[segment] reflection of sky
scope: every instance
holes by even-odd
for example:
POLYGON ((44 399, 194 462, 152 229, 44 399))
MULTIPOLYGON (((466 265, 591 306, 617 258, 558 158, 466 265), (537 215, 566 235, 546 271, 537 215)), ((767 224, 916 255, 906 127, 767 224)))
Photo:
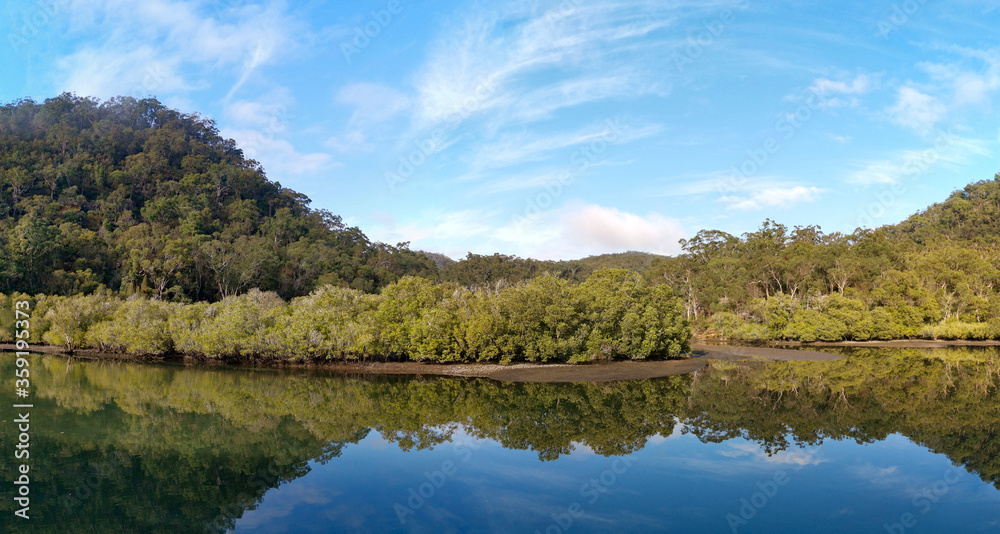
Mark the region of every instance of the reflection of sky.
POLYGON ((574 503, 579 503, 585 514, 569 525, 572 532, 731 532, 726 514, 740 515, 743 499, 750 501, 761 486, 784 476, 788 479, 737 532, 885 532, 885 525, 900 521, 901 514, 911 513, 918 523, 906 533, 996 531, 1000 526, 1000 492, 963 469, 954 472, 949 460, 896 435, 875 444, 861 445, 853 441, 827 441, 824 445, 790 449, 769 455, 759 446, 743 439, 707 444, 677 429, 671 436, 651 438, 644 449, 628 457, 631 467, 594 453, 589 447, 578 443, 573 453, 550 462, 540 462, 537 452, 508 450, 493 440, 477 440, 459 428, 454 441, 429 450, 404 452, 375 432, 325 465, 314 464, 310 474, 268 493, 257 510, 248 512, 237 524, 238 533, 279 532, 545 532, 574 503), (427 500, 400 523, 393 505, 407 506, 411 494, 450 461, 456 469, 427 500), (581 490, 602 477, 607 484, 595 500, 581 490))

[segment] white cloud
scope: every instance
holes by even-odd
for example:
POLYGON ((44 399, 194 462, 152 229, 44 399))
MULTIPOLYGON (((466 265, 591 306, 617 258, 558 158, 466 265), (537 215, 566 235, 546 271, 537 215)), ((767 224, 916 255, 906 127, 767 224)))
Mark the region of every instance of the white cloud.
POLYGON ((540 213, 529 213, 496 230, 493 235, 505 248, 520 247, 523 254, 533 257, 557 259, 570 259, 605 253, 622 252, 633 250, 669 255, 680 253, 679 240, 688 237, 679 220, 656 213, 640 215, 614 208, 575 201, 568 203, 561 208, 540 213))
POLYGON ((893 122, 920 133, 925 133, 930 131, 947 116, 947 106, 935 97, 924 93, 914 87, 908 86, 898 90, 896 103, 887 110, 893 122))
POLYGON ((444 253, 452 257, 463 257, 469 251, 481 254, 504 253, 539 259, 576 259, 592 255, 633 250, 669 255, 680 253, 679 240, 687 236, 679 220, 655 213, 639 215, 626 211, 573 200, 560 208, 506 220, 502 211, 465 210, 454 212, 427 211, 418 219, 402 225, 376 225, 370 233, 376 239, 387 242, 411 241, 411 248, 444 253))
POLYGON ((732 195, 723 196, 718 200, 727 204, 729 209, 746 210, 757 210, 766 208, 783 207, 817 200, 825 190, 815 187, 796 186, 792 187, 774 187, 761 190, 748 196, 732 195))
POLYGON ((275 138, 272 132, 266 129, 260 130, 245 130, 221 129, 219 134, 226 138, 234 139, 247 157, 262 163, 271 180, 280 180, 286 177, 299 177, 338 166, 330 154, 320 152, 310 153, 299 152, 291 143, 285 140, 275 138))
POLYGON ((993 99, 1000 89, 1000 53, 996 50, 980 50, 955 46, 942 48, 954 57, 953 61, 942 63, 923 62, 917 66, 927 75, 919 82, 909 81, 898 89, 895 103, 885 110, 893 122, 922 134, 928 134, 938 125, 956 114, 970 110, 991 111, 993 99))
POLYGON ((857 106, 860 101, 859 96, 866 94, 876 86, 876 80, 873 76, 861 74, 848 81, 819 78, 815 80, 808 90, 809 94, 814 94, 820 97, 819 106, 823 109, 850 106, 857 106))
POLYGON ((100 36, 99 41, 82 47, 56 62, 55 83, 59 88, 101 98, 121 95, 142 96, 200 89, 216 82, 221 74, 230 74, 236 78, 229 92, 230 96, 248 80, 258 67, 276 61, 280 54, 292 51, 297 24, 283 14, 281 3, 274 3, 264 7, 250 4, 229 10, 224 21, 200 13, 198 3, 167 0, 152 0, 141 2, 118 0, 91 1, 75 0, 67 6, 70 36, 100 36))
POLYGON ((849 82, 841 81, 835 81, 824 78, 816 79, 810 89, 822 94, 848 94, 852 95, 863 94, 869 91, 872 86, 872 79, 867 75, 859 75, 849 82))
POLYGON ((141 45, 132 49, 113 53, 90 47, 83 48, 69 56, 56 61, 57 68, 63 72, 64 77, 58 84, 62 90, 74 92, 81 95, 109 98, 113 96, 129 96, 144 98, 153 94, 189 91, 195 87, 179 74, 181 67, 179 58, 161 57, 157 50, 149 46, 141 45))
POLYGON ((581 0, 571 4, 566 2, 547 11, 526 3, 514 3, 499 11, 492 7, 470 13, 433 48, 427 63, 416 76, 418 121, 426 125, 457 120, 488 110, 502 122, 539 120, 550 116, 559 110, 590 102, 617 97, 633 98, 644 94, 665 92, 655 61, 645 61, 656 56, 657 50, 637 50, 638 41, 671 25, 673 10, 678 6, 652 2, 629 2, 603 3, 581 0), (542 86, 530 86, 525 79, 543 74, 550 81, 542 86))
POLYGON ((564 236, 572 242, 591 247, 595 250, 616 251, 636 250, 666 254, 673 254, 679 251, 678 241, 686 236, 679 221, 655 213, 644 216, 591 204, 587 204, 563 214, 564 236))
POLYGON ((941 133, 932 145, 924 149, 896 151, 888 158, 861 163, 861 168, 850 173, 847 182, 865 185, 880 184, 894 184, 923 175, 943 166, 969 164, 975 157, 987 157, 992 155, 992 151, 988 148, 991 142, 959 137, 953 134, 941 133))
POLYGON ((249 125, 262 128, 267 127, 278 132, 284 131, 285 125, 291 117, 290 109, 295 105, 295 100, 289 89, 283 87, 272 90, 255 100, 240 100, 227 103, 225 110, 226 116, 236 124, 243 125, 249 125))

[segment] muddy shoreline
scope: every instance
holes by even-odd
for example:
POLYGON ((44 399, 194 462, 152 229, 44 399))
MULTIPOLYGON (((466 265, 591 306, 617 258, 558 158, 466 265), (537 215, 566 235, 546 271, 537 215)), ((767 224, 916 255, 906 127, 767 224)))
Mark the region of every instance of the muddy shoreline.
MULTIPOLYGON (((411 375, 473 377, 512 382, 538 382, 559 383, 582 382, 603 382, 655 378, 693 373, 705 368, 710 360, 742 361, 825 361, 843 357, 825 352, 769 347, 751 347, 698 343, 694 343, 688 359, 657 361, 622 361, 581 364, 549 363, 519 363, 506 365, 487 363, 430 363, 387 361, 352 361, 292 362, 272 360, 237 362, 230 362, 178 356, 166 357, 144 357, 132 355, 106 353, 90 350, 79 350, 70 354, 58 347, 46 346, 32 346, 32 352, 55 354, 74 358, 90 360, 181 363, 185 365, 313 370, 352 374, 411 375)), ((8 351, 16 350, 12 344, 0 344, 0 350, 8 351)))

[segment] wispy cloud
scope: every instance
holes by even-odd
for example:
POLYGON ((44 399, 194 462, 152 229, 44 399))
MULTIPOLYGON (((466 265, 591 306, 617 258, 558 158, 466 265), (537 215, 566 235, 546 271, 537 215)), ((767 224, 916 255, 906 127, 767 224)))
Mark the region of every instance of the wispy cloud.
POLYGON ((896 151, 886 158, 861 163, 860 168, 848 174, 847 182, 864 185, 881 184, 893 184, 916 178, 943 166, 968 164, 977 157, 991 156, 993 152, 990 148, 994 143, 982 140, 959 137, 953 134, 941 133, 932 145, 923 149, 900 150, 896 151))
POLYGON ((560 109, 620 96, 634 97, 642 94, 665 90, 660 77, 643 59, 656 54, 654 49, 630 57, 622 57, 641 41, 672 24, 671 4, 648 2, 578 2, 550 3, 552 9, 541 9, 538 4, 523 2, 509 3, 498 11, 491 5, 490 9, 470 12, 434 46, 428 61, 415 78, 418 95, 418 119, 431 124, 442 122, 455 115, 487 110, 508 121, 532 121, 548 117, 560 109), (528 77, 546 76, 550 82, 541 87, 526 83, 528 77))
POLYGON ((301 152, 289 141, 276 138, 266 128, 262 130, 244 129, 232 129, 222 128, 219 133, 224 137, 234 139, 248 157, 263 163, 271 180, 281 180, 287 177, 303 177, 319 171, 326 170, 340 165, 331 155, 323 152, 301 152))
POLYGON ((236 124, 253 126, 259 128, 270 127, 283 130, 284 126, 274 126, 290 118, 290 110, 295 104, 295 100, 288 88, 280 87, 264 93, 260 98, 252 100, 248 99, 239 100, 228 103, 225 109, 226 117, 236 124))
POLYGON ((727 204, 729 209, 744 210, 758 210, 766 208, 784 207, 817 200, 825 190, 815 187, 796 186, 784 188, 772 187, 745 196, 737 195, 728 195, 721 197, 720 201, 727 204))
POLYGON ((210 10, 203 12, 198 3, 169 0, 130 2, 123 0, 74 0, 67 5, 70 35, 97 33, 103 37, 99 42, 87 44, 56 62, 55 85, 60 88, 102 98, 120 95, 141 96, 202 89, 217 81, 220 72, 227 72, 235 78, 227 96, 227 100, 245 83, 260 66, 276 61, 281 55, 294 50, 296 23, 284 15, 282 4, 275 3, 263 6, 249 4, 228 10, 225 21, 215 18, 210 10))
POLYGON ((918 80, 909 80, 898 88, 894 104, 885 109, 887 116, 897 124, 921 134, 927 134, 940 124, 944 123, 957 114, 970 110, 991 110, 993 97, 1000 91, 1000 51, 993 49, 978 49, 956 46, 948 46, 940 49, 950 55, 951 61, 941 62, 922 62, 917 66, 925 76, 918 80))
MULTIPOLYGON (((573 132, 551 133, 547 135, 534 133, 524 130, 514 133, 501 134, 496 140, 485 141, 467 157, 467 162, 474 171, 507 167, 523 163, 543 160, 564 149, 586 146, 595 143, 602 153, 609 145, 625 143, 655 135, 663 130, 662 126, 652 125, 637 127, 628 127, 619 121, 610 120, 585 127, 573 132)), ((597 162, 582 153, 573 154, 565 151, 563 164, 565 168, 579 167, 581 161, 586 161, 587 167, 597 162)), ((597 152, 593 150, 587 153, 597 152)))
POLYGON ((925 133, 930 131, 947 116, 947 106, 937 98, 925 93, 914 87, 909 86, 898 89, 896 103, 887 109, 890 117, 897 124, 921 133, 925 133))
POLYGON ((826 78, 817 78, 810 87, 807 93, 819 96, 818 106, 824 109, 858 105, 860 101, 860 96, 867 94, 877 85, 877 78, 871 75, 862 74, 848 80, 833 80, 826 78))
POLYGON ((410 107, 411 103, 410 97, 401 92, 381 84, 369 83, 353 83, 340 89, 334 99, 336 104, 353 107, 354 111, 349 121, 349 125, 356 128, 375 123, 381 123, 392 118, 410 107))

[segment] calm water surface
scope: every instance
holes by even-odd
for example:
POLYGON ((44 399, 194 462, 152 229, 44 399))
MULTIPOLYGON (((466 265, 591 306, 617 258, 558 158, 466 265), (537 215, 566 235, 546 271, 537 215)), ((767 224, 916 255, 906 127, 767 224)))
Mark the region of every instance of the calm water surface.
MULTIPOLYGON (((13 517, 16 431, 12 392, 5 392, 0 427, 2 482, 0 532, 248 532, 835 532, 1000 532, 1000 353, 995 349, 901 350, 847 350, 848 358, 833 362, 775 363, 749 368, 721 362, 696 375, 610 384, 510 384, 476 379, 342 376, 318 373, 76 361, 47 356, 32 356, 31 520, 13 517)), ((0 374, 10 386, 14 373, 14 357, 0 356, 0 374)))

